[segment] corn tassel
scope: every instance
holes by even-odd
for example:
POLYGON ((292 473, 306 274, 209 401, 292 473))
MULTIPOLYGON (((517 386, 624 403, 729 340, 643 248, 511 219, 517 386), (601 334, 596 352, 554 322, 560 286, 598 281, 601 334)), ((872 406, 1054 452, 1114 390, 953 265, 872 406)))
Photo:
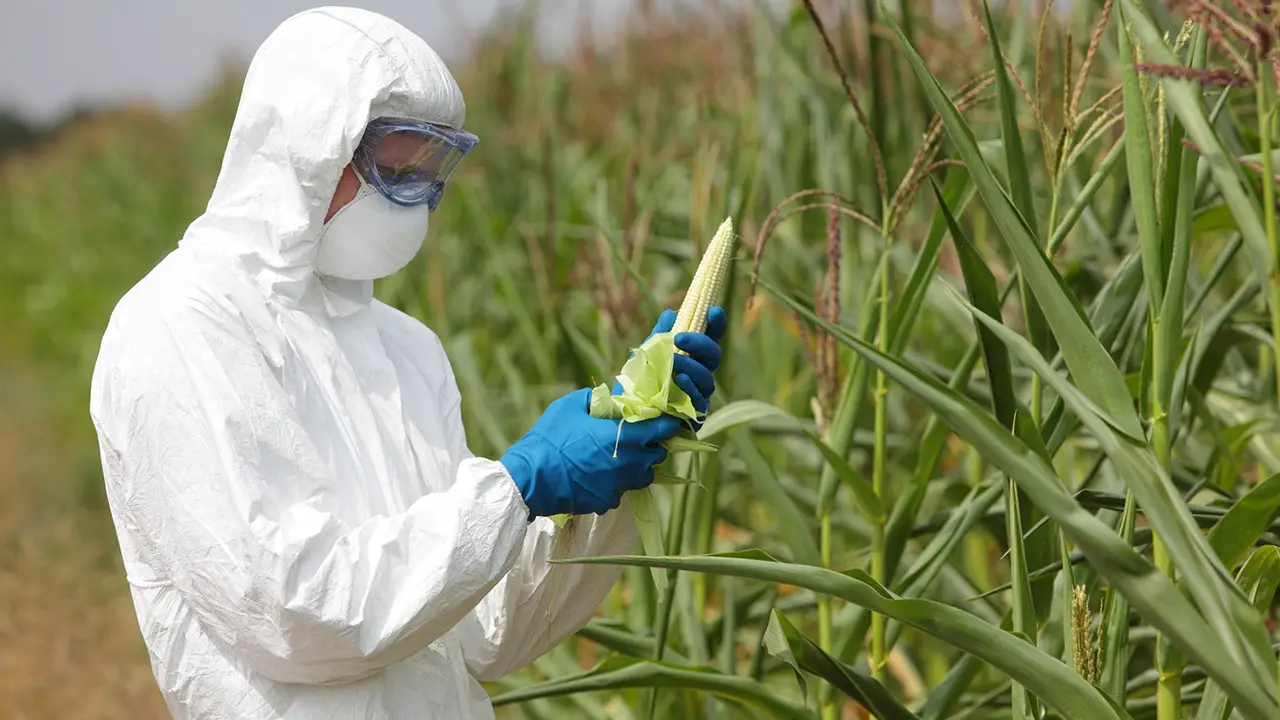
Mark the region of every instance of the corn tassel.
MULTIPOLYGON (((734 240, 732 218, 726 218, 706 249, 684 298, 671 331, 655 334, 636 350, 617 378, 624 392, 613 396, 608 385, 603 384, 594 388, 590 411, 593 416, 619 420, 619 434, 622 422, 634 422, 657 417, 665 413, 690 421, 702 421, 688 395, 675 384, 672 374, 674 353, 684 353, 673 345, 675 336, 683 332, 705 332, 709 310, 717 301, 731 257, 734 240)), ((663 538, 649 489, 627 492, 646 556, 665 556, 663 538)), ((714 451, 717 447, 697 440, 692 432, 687 431, 663 444, 669 452, 714 451)), ((667 578, 665 569, 652 568, 652 575, 660 598, 665 596, 667 578)), ((683 483, 689 481, 657 470, 655 482, 660 484, 683 483)))

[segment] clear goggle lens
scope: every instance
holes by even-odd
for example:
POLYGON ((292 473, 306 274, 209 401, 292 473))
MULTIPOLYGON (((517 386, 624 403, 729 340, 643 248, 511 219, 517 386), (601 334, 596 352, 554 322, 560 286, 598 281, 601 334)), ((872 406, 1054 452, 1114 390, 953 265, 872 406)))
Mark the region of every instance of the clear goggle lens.
POLYGON ((446 183, 465 157, 478 144, 478 138, 472 134, 417 121, 384 117, 370 123, 355 154, 355 163, 363 178, 391 201, 403 206, 413 206, 426 203, 433 212, 438 207, 446 183))

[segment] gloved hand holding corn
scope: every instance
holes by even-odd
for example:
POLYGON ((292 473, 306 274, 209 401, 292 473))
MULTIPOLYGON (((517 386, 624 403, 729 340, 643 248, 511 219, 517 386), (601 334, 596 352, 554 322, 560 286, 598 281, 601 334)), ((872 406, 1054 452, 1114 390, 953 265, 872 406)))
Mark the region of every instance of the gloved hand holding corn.
MULTIPOLYGON (((734 239, 731 220, 726 218, 706 250, 678 313, 664 312, 648 338, 634 350, 613 384, 574 391, 552 403, 529 432, 509 448, 501 460, 517 485, 532 517, 549 517, 564 530, 557 541, 559 550, 568 546, 575 515, 602 514, 619 506, 624 495, 629 498, 646 555, 664 555, 662 535, 647 487, 653 483, 681 483, 687 480, 658 469, 674 452, 715 451, 716 446, 697 440, 695 432, 704 420, 714 388, 713 374, 721 359, 719 343, 728 323, 724 313, 715 303, 727 270, 734 239)), ((658 589, 666 590, 666 573, 655 569, 652 574, 658 589)))
MULTIPOLYGON (((664 331, 662 321, 623 367, 612 393, 606 383, 593 389, 589 413, 594 417, 618 420, 620 433, 624 422, 638 422, 669 415, 688 422, 696 430, 705 418, 709 399, 695 387, 682 388, 676 377, 680 369, 678 360, 687 353, 676 345, 683 333, 704 333, 717 344, 725 330, 724 313, 716 304, 731 257, 734 240, 732 220, 726 217, 704 253, 672 326, 664 331), (702 396, 700 409, 696 407, 690 390, 702 396)), ((662 530, 659 526, 649 492, 646 488, 628 492, 645 553, 651 556, 664 555, 662 530)), ((662 443, 669 452, 714 451, 715 446, 697 440, 690 429, 662 443)), ((685 480, 664 472, 657 472, 655 483, 679 483, 685 480)), ((659 591, 666 590, 666 573, 654 568, 652 574, 659 591)))

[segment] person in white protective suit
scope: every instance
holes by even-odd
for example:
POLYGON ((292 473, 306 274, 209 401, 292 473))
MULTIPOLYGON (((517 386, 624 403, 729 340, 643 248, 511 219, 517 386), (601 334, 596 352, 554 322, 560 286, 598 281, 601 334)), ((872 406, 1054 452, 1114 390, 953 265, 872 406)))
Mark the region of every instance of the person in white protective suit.
MULTIPOLYGON (((618 578, 619 567, 546 564, 558 533, 550 514, 582 515, 567 547, 570 556, 630 553, 637 535, 623 493, 647 486, 680 422, 671 416, 625 425, 588 416, 588 389, 575 390, 551 404, 532 429, 495 461, 470 454, 461 420, 459 389, 441 341, 420 322, 372 298, 372 280, 392 274, 416 256, 450 173, 478 141, 463 129, 464 100, 448 69, 424 41, 388 18, 353 8, 318 8, 290 17, 264 41, 249 68, 218 180, 206 210, 165 258, 118 302, 105 332, 93 377, 90 413, 98 431, 106 488, 136 613, 159 687, 175 718, 255 720, 493 718, 493 709, 480 684, 521 668, 584 625, 618 578)), ((676 382, 704 409, 713 390, 726 318, 715 308, 706 334, 677 335, 676 382)), ((674 313, 666 311, 654 331, 670 330, 674 313)))

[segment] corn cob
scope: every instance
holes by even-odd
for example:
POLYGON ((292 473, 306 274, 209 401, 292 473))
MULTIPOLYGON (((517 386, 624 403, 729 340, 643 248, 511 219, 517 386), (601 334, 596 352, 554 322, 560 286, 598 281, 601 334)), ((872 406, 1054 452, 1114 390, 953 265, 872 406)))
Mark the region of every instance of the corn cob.
POLYGON ((679 310, 672 331, 676 333, 689 332, 700 333, 706 330, 708 312, 717 301, 728 267, 734 240, 732 218, 725 218, 705 252, 679 310))
MULTIPOLYGON (((717 301, 730 260, 734 240, 732 219, 726 218, 706 249, 680 307, 672 330, 654 334, 634 352, 617 379, 624 389, 622 395, 612 395, 608 383, 594 387, 589 412, 594 417, 618 420, 621 434, 622 422, 646 420, 667 413, 686 420, 701 420, 688 395, 673 382, 673 356, 682 351, 674 346, 674 335, 683 332, 705 332, 709 310, 717 301)), ((645 553, 650 556, 664 556, 663 539, 649 491, 645 489, 627 492, 645 553)), ((663 444, 669 453, 716 451, 716 446, 696 440, 696 436, 687 430, 663 444)), ((652 574, 660 598, 664 597, 667 586, 666 570, 651 568, 652 574)), ((655 484, 680 484, 689 480, 655 469, 655 484)), ((563 531, 557 543, 568 538, 574 527, 574 519, 566 516, 553 518, 563 531)))
MULTIPOLYGON (((679 350, 674 344, 674 335, 684 332, 705 332, 709 310, 717 301, 729 263, 734 240, 732 219, 726 217, 706 249, 684 298, 671 331, 656 334, 637 350, 618 378, 624 388, 624 397, 611 396, 606 385, 597 386, 592 407, 592 415, 637 420, 666 413, 688 420, 700 420, 690 398, 674 382, 672 375, 672 359, 679 350)), ((644 552, 651 557, 665 555, 663 536, 648 489, 628 492, 644 552)), ((713 446, 686 435, 674 437, 665 444, 669 452, 716 450, 713 446)), ((665 569, 651 568, 659 599, 665 597, 668 582, 665 569)), ((686 482, 680 478, 658 471, 656 483, 686 482)))

